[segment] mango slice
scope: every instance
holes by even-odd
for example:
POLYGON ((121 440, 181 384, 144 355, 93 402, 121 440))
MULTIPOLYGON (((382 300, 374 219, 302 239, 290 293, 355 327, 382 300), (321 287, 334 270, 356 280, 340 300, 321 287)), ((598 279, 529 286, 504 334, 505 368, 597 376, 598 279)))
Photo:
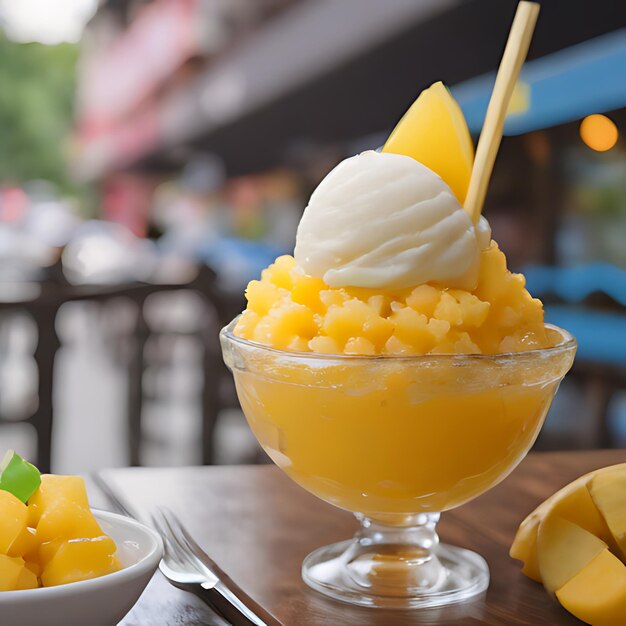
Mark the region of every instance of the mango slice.
POLYGON ((442 82, 436 82, 429 88, 423 91, 405 114, 392 132, 384 146, 383 151, 412 157, 438 174, 450 187, 461 204, 464 202, 468 189, 474 157, 474 148, 465 118, 459 106, 442 82))
POLYGON ((556 596, 562 606, 575 616, 593 626, 623 626, 626 622, 626 568, 622 562, 608 550, 604 550, 575 576, 560 589, 556 591, 556 596))
POLYGON ((41 482, 40 473, 36 467, 26 461, 12 450, 8 450, 0 464, 0 489, 9 491, 24 503, 37 491, 41 482))
POLYGON ((524 560, 524 573, 543 583, 547 591, 554 595, 564 608, 580 619, 594 626, 623 626, 626 622, 626 567, 623 562, 626 557, 626 463, 596 470, 579 478, 559 491, 534 510, 521 524, 510 552, 511 556, 524 560))
POLYGON ((573 578, 601 553, 608 549, 606 543, 579 526, 555 514, 550 514, 542 522, 539 528, 537 547, 539 569, 545 588, 552 593, 560 589, 573 578))
POLYGON ((616 466, 613 470, 597 474, 591 480, 588 486, 591 498, 607 525, 619 548, 622 557, 626 556, 626 466, 616 466))
POLYGON ((540 523, 547 514, 551 512, 567 520, 576 524, 601 539, 613 549, 617 549, 617 545, 605 521, 593 502, 587 486, 594 476, 599 476, 610 470, 619 467, 626 469, 626 464, 594 471, 579 478, 561 489, 531 512, 520 526, 510 550, 510 556, 523 562, 522 572, 531 579, 541 582, 541 577, 537 557, 537 534, 540 523))
POLYGON ((41 575, 42 583, 46 586, 54 586, 93 578, 114 572, 119 569, 119 562, 115 556, 116 546, 112 539, 106 535, 90 539, 78 539, 62 542, 41 575))
POLYGON ((8 491, 0 490, 0 554, 6 555, 9 550, 16 539, 26 527, 27 511, 26 505, 14 495, 8 491))

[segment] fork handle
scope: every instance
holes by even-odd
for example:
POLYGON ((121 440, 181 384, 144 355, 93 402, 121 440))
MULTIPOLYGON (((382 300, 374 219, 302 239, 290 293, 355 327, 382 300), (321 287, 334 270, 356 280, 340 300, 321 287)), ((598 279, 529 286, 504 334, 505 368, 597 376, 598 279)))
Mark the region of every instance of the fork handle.
POLYGON ((213 587, 200 586, 199 595, 217 612, 234 626, 283 626, 278 620, 233 583, 227 586, 220 579, 213 587))

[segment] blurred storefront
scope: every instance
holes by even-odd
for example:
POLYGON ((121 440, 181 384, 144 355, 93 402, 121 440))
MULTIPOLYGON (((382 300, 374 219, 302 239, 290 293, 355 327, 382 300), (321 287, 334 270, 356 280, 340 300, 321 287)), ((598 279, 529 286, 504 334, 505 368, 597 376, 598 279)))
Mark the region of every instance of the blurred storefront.
MULTIPOLYGON (((383 5, 375 1, 317 2, 276 0, 224 2, 154 0, 150 2, 105 1, 87 28, 81 64, 73 164, 78 177, 103 183, 109 191, 106 211, 140 230, 149 231, 151 216, 138 201, 135 217, 125 214, 124 197, 138 193, 141 178, 147 198, 159 195, 157 182, 186 180, 185 167, 208 154, 216 162, 195 177, 205 179, 203 194, 209 206, 221 205, 225 215, 213 222, 223 236, 240 236, 241 215, 256 213, 255 226, 244 233, 248 239, 269 240, 288 251, 293 241, 293 227, 285 227, 283 235, 272 232, 285 220, 294 224, 309 192, 329 165, 348 153, 382 144, 390 123, 425 85, 440 77, 451 86, 476 134, 480 128, 502 43, 491 36, 492 23, 509 23, 515 3, 484 0, 434 2, 398 0, 383 5), (267 187, 283 187, 288 175, 292 197, 279 221, 269 201, 251 201, 251 196, 264 197, 267 187), (231 193, 243 185, 254 193, 231 193), (246 183, 231 182, 244 174, 246 183)), ((580 185, 595 185, 594 164, 618 180, 623 162, 623 140, 605 154, 595 154, 580 141, 578 125, 584 116, 601 112, 623 125, 626 82, 623 78, 626 11, 619 3, 557 0, 545 4, 530 56, 507 125, 507 134, 487 210, 515 264, 569 262, 575 227, 580 185), (534 232, 531 244, 523 234, 529 227, 534 232)), ((605 250, 604 244, 589 242, 589 246, 605 250)))
MULTIPOLYGON (((66 215, 57 243, 42 247, 15 244, 14 230, 24 231, 31 196, 11 180, 0 183, 0 233, 20 251, 19 267, 38 268, 29 279, 45 281, 53 271, 67 289, 142 289, 141 315, 112 314, 106 305, 95 314, 105 343, 129 370, 128 413, 154 408, 152 420, 130 423, 134 463, 160 457, 168 428, 175 431, 163 407, 173 406, 187 437, 181 451, 204 437, 204 460, 256 459, 257 450, 243 444, 241 454, 207 453, 220 429, 237 429, 242 417, 217 423, 215 416, 237 407, 214 345, 216 329, 244 307, 243 289, 276 255, 292 252, 297 224, 310 192, 328 170, 346 155, 381 146, 393 123, 423 88, 442 79, 460 102, 475 137, 479 133, 505 36, 517 2, 511 0, 102 0, 86 28, 80 47, 73 128, 69 145, 71 175, 92 191, 95 223, 82 224, 85 211, 48 206, 42 210, 66 215), (214 420, 198 436, 199 403, 214 420), (213 387, 202 381, 188 382, 200 368, 213 387), (152 451, 139 458, 139 439, 152 451), (154 292, 165 287, 176 293, 162 298, 154 292), (168 392, 165 371, 178 381, 168 392), (180 389, 192 390, 180 409, 180 389), (54 248, 50 259, 36 256, 54 248)), ((543 446, 609 446, 626 441, 626 278, 626 74, 626 4, 612 0, 552 0, 544 3, 527 64, 514 97, 485 212, 514 269, 525 269, 531 292, 546 300, 548 320, 571 328, 580 341, 577 381, 556 405, 543 446)))
MULTIPOLYGON (((298 218, 311 189, 334 163, 349 153, 379 146, 406 105, 427 83, 443 78, 458 99, 475 134, 479 133, 503 42, 492 36, 493 24, 509 23, 516 3, 491 0, 406 1, 312 1, 219 2, 155 0, 151 2, 104 2, 89 26, 82 60, 74 162, 77 175, 132 194, 138 179, 150 180, 151 209, 141 209, 147 202, 129 203, 136 209, 106 209, 135 228, 166 233, 162 242, 190 251, 217 271, 219 284, 235 293, 278 252, 291 250, 298 218), (187 214, 193 214, 194 244, 190 239, 187 214)), ((622 233, 626 218, 626 151, 618 129, 626 127, 626 38, 626 7, 611 1, 557 0, 544 4, 530 57, 515 95, 486 208, 493 230, 515 268, 528 269, 531 290, 548 300, 548 320, 559 321, 582 305, 585 311, 575 325, 579 335, 582 361, 597 365, 611 359, 613 383, 590 412, 606 411, 610 397, 626 380, 621 373, 623 349, 615 343, 611 355, 597 353, 598 337, 586 334, 587 316, 597 314, 595 304, 587 310, 586 297, 572 298, 550 288, 551 268, 604 264, 612 268, 626 268, 622 233), (593 150, 594 132, 581 135, 580 122, 591 114, 604 114, 618 134, 609 149, 593 150)), ((626 297, 612 289, 604 297, 616 310, 626 297)), ((593 369, 594 380, 609 377, 608 371, 593 369)), ((590 294, 603 290, 590 285, 590 294)))

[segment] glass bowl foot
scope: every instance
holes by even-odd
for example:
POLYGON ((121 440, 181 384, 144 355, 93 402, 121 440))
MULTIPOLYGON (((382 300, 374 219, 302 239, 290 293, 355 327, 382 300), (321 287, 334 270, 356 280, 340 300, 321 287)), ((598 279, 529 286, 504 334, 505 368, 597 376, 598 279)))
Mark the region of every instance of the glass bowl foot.
POLYGON ((433 523, 410 528, 384 528, 365 519, 364 527, 354 539, 319 548, 307 556, 302 566, 302 576, 308 586, 335 599, 362 606, 403 609, 436 607, 466 600, 485 591, 489 583, 489 571, 486 561, 474 552, 461 548, 438 543, 433 523))

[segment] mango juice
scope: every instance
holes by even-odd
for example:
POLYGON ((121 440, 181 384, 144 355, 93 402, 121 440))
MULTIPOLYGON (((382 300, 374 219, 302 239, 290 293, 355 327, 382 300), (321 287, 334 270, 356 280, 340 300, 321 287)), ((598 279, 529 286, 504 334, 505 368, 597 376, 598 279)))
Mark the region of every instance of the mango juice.
POLYGON ((315 359, 271 351, 247 360, 244 368, 233 367, 240 402, 253 432, 272 460, 302 487, 336 506, 372 517, 442 511, 455 507, 481 494, 505 477, 524 457, 539 432, 560 379, 571 364, 573 352, 556 348, 506 356, 461 356, 445 355, 417 358, 393 358, 315 359))

